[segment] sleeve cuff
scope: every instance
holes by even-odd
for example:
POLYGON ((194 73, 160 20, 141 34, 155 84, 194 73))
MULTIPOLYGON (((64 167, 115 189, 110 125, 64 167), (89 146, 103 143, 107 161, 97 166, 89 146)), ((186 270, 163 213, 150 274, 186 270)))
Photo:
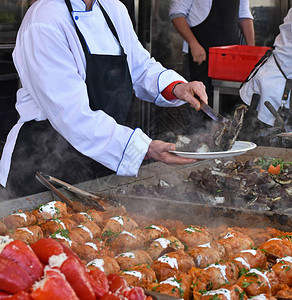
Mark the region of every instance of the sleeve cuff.
POLYGON ((182 17, 186 18, 186 15, 183 13, 171 13, 170 15, 169 13, 169 18, 171 21, 176 18, 178 17, 182 17))
POLYGON ((140 167, 143 161, 148 150, 150 144, 152 140, 139 128, 136 128, 133 133, 129 140, 120 162, 116 173, 120 176, 137 176, 140 167))
POLYGON ((169 101, 172 100, 176 99, 178 98, 174 95, 173 91, 173 87, 174 88, 176 84, 185 82, 183 81, 175 81, 173 82, 166 87, 161 93, 161 94, 165 99, 169 101))
POLYGON ((156 106, 167 107, 176 107, 185 104, 186 102, 181 100, 175 99, 171 101, 169 101, 161 94, 164 89, 172 83, 175 82, 179 81, 183 82, 187 82, 187 80, 183 77, 174 71, 172 70, 165 70, 159 75, 158 80, 158 95, 154 102, 156 106))

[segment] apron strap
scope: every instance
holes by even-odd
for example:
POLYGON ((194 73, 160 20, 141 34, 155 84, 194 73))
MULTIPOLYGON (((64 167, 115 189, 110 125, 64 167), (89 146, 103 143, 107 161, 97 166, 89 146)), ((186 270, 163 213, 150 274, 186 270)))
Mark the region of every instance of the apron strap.
MULTIPOLYGON (((84 37, 76 24, 72 14, 73 10, 70 0, 65 0, 65 2, 70 13, 72 19, 78 36, 82 46, 84 53, 85 53, 89 54, 90 52, 87 44, 84 37)), ((110 18, 105 10, 102 6, 98 0, 98 3, 106 21, 112 33, 115 37, 119 44, 121 48, 122 53, 124 54, 124 50, 121 44, 116 30, 110 18)))
POLYGON ((98 1, 98 3, 102 12, 107 23, 111 31, 119 43, 122 49, 124 48, 122 47, 116 30, 113 23, 112 22, 109 16, 101 4, 99 0, 98 1))
POLYGON ((70 0, 65 0, 65 2, 70 13, 70 15, 73 21, 76 31, 76 32, 78 36, 83 49, 84 53, 89 54, 89 49, 83 36, 81 32, 76 24, 72 14, 73 10, 70 0))
POLYGON ((286 81, 283 94, 282 97, 282 103, 280 109, 282 112, 282 117, 287 120, 287 124, 288 124, 292 123, 292 104, 291 97, 292 83, 292 79, 289 79, 284 72, 281 67, 275 55, 273 55, 275 62, 280 71, 286 80, 286 81), (287 109, 284 110, 284 106, 288 99, 289 95, 290 93, 290 103, 289 110, 287 113, 287 109), (288 114, 288 117, 287 115, 288 114))
POLYGON ((260 59, 256 64, 248 76, 242 83, 240 86, 240 88, 247 82, 251 80, 257 73, 261 66, 263 66, 266 62, 269 57, 273 54, 274 47, 271 47, 271 49, 268 49, 266 52, 260 59))
POLYGON ((282 69, 278 61, 279 60, 277 60, 275 55, 273 55, 275 62, 280 71, 286 80, 288 79, 286 75, 282 69))

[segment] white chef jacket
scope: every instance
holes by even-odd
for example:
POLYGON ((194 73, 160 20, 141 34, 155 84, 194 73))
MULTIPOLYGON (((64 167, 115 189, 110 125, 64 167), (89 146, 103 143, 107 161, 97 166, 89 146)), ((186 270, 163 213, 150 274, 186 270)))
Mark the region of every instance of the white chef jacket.
MULTIPOLYGON (((274 126, 275 119, 263 103, 266 101, 272 102, 271 103, 277 111, 281 105, 281 101, 285 86, 286 80, 277 66, 273 57, 271 56, 263 66, 258 71, 255 76, 240 89, 240 95, 243 101, 248 105, 250 105, 253 93, 260 94, 260 100, 257 108, 259 120, 269 125, 274 126)), ((284 23, 279 27, 280 33, 276 38, 274 43, 275 49, 273 52, 287 78, 292 79, 292 8, 290 8, 287 15, 284 19, 284 23)), ((286 101, 285 107, 289 109, 290 94, 287 103, 286 101)))
MULTIPOLYGON (((209 14, 212 6, 212 0, 171 0, 170 8, 169 13, 169 18, 172 20, 177 17, 185 17, 188 24, 191 27, 197 26, 205 20, 209 14)), ((253 19, 249 6, 249 0, 240 0, 239 11, 239 18, 244 19, 248 18, 253 19)), ((187 53, 188 51, 188 46, 185 40, 183 46, 183 51, 187 53)))
MULTIPOLYGON (((16 44, 13 54, 13 59, 21 81, 22 87, 17 93, 17 99, 16 108, 20 116, 18 123, 13 127, 8 136, 3 151, 0 163, 0 183, 5 187, 10 167, 11 157, 19 131, 24 122, 35 120, 39 121, 48 119, 54 128, 63 136, 80 152, 113 170, 119 175, 130 176, 137 176, 138 170, 148 150, 151 139, 138 128, 134 130, 116 123, 114 119, 100 110, 94 111, 90 109, 85 81, 86 77, 86 60, 71 17, 64 0, 37 0, 27 12, 18 33, 16 44)), ((134 30, 126 8, 119 0, 100 0, 115 26, 121 43, 126 54, 134 89, 137 97, 160 106, 179 106, 186 102, 178 100, 168 101, 159 93, 167 86, 174 81, 178 80, 187 81, 173 70, 167 70, 152 58, 139 42, 134 30)), ((81 0, 71 0, 74 19, 85 39, 92 54, 120 54, 120 46, 111 32, 96 1, 93 5, 92 10, 86 12, 86 4, 81 0)))

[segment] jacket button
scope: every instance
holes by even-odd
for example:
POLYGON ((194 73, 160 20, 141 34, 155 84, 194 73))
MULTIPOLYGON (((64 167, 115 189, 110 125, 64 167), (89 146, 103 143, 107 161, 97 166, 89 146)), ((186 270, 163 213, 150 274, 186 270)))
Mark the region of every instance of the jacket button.
POLYGON ((75 20, 78 20, 80 18, 77 16, 75 16, 75 20))

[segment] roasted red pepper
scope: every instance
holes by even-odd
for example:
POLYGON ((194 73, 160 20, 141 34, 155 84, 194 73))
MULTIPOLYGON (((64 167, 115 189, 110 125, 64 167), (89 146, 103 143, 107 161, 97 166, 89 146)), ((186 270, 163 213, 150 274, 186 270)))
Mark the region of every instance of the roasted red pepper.
POLYGON ((86 272, 86 268, 85 266, 82 262, 78 255, 65 245, 63 244, 61 244, 61 245, 63 249, 63 251, 68 257, 73 256, 77 261, 78 259, 78 261, 84 269, 86 272))
POLYGON ((2 290, 6 292, 15 294, 16 293, 23 290, 25 291, 29 289, 32 285, 34 281, 29 274, 29 273, 22 268, 16 263, 9 259, 5 257, 0 256, 0 290, 2 290))
POLYGON ((94 269, 96 270, 91 270, 86 274, 88 274, 88 278, 90 282, 96 297, 101 297, 109 291, 109 286, 107 277, 105 273, 98 269, 94 269))
POLYGON ((77 295, 81 300, 94 300, 96 299, 93 288, 92 289, 91 284, 88 278, 88 275, 86 270, 82 264, 73 256, 69 256, 62 264, 60 268, 61 272, 65 275, 66 279, 70 284, 73 289, 77 295))
MULTIPOLYGON (((31 295, 34 300, 65 300, 63 299, 70 300, 79 300, 76 294, 70 285, 66 280, 64 276, 57 270, 50 269, 45 272, 45 277, 39 283, 39 287, 37 287, 32 291, 31 295)), ((34 285, 34 287, 36 286, 38 285, 34 285)))
MULTIPOLYGON (((31 300, 33 299, 29 293, 22 291, 15 294, 11 295, 10 295, 5 298, 2 299, 8 300, 31 300)), ((3 298, 0 298, 1 299, 3 298)))
POLYGON ((111 293, 107 293, 103 295, 100 299, 101 300, 116 300, 121 299, 120 297, 115 295, 111 293))
POLYGON ((127 299, 132 300, 145 300, 146 298, 146 296, 143 289, 140 287, 136 286, 136 287, 131 288, 131 290, 125 292, 124 295, 127 299))
POLYGON ((110 274, 106 277, 108 278, 109 286, 110 291, 114 294, 118 296, 120 295, 123 296, 124 292, 128 289, 129 289, 127 282, 123 277, 117 274, 110 274))
POLYGON ((29 246, 28 246, 22 241, 18 240, 14 240, 5 246, 0 255, 1 257, 5 257, 15 262, 16 263, 26 271, 30 275, 33 280, 33 281, 37 281, 43 274, 43 267, 39 259, 29 246))
POLYGON ((11 295, 12 294, 2 291, 0 291, 0 300, 6 299, 7 297, 11 295))
POLYGON ((43 238, 34 243, 30 245, 34 252, 38 257, 42 263, 47 264, 48 264, 49 257, 53 255, 58 255, 62 253, 63 253, 63 248, 59 242, 51 238, 43 238))

